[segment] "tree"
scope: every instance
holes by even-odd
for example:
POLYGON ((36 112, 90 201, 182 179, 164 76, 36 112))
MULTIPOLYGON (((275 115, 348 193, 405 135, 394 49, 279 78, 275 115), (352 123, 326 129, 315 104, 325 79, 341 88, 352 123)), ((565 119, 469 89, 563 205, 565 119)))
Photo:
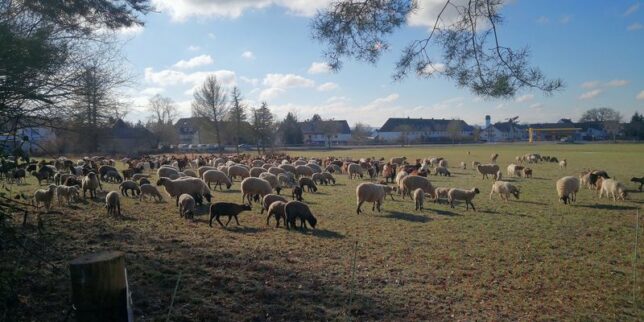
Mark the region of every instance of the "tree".
POLYGON ((463 122, 459 120, 451 120, 448 124, 446 129, 451 139, 453 144, 459 139, 463 130, 463 122))
POLYGON ((640 140, 644 139, 644 115, 635 112, 631 119, 626 128, 626 135, 634 139, 640 140))
POLYGON ((613 109, 604 107, 602 108, 594 108, 587 111, 583 114, 579 121, 580 122, 601 122, 603 128, 613 139, 615 141, 617 135, 621 129, 621 124, 620 124, 622 117, 620 113, 613 109))
POLYGON ((152 97, 149 100, 146 110, 151 113, 151 118, 157 122, 155 123, 162 125, 169 124, 173 124, 175 119, 178 117, 178 113, 176 105, 172 99, 168 97, 165 97, 159 94, 157 94, 152 97))
MULTIPOLYGON (((481 0, 459 1, 445 0, 429 34, 426 38, 413 41, 404 48, 395 68, 393 79, 400 80, 412 73, 425 78, 438 73, 456 82, 458 86, 468 88, 478 96, 511 98, 521 89, 536 88, 548 94, 562 88, 563 84, 560 79, 548 80, 538 68, 530 66, 528 62, 529 52, 527 48, 512 49, 501 44, 498 29, 503 19, 499 12, 504 0, 481 0), (441 61, 434 60, 439 49, 442 49, 441 61), (450 15, 454 15, 456 19, 445 19, 450 15)), ((321 11, 314 17, 312 25, 313 37, 328 47, 324 54, 332 70, 339 70, 344 59, 350 58, 375 64, 390 45, 387 39, 399 28, 407 23, 411 15, 419 6, 416 0, 386 0, 374 1, 340 0, 332 3, 326 11, 321 11)))
POLYGON ((293 113, 289 112, 284 119, 280 125, 279 130, 281 134, 283 143, 288 145, 301 144, 303 143, 303 133, 300 125, 298 122, 297 118, 293 113))
POLYGON ((258 154, 265 153, 266 147, 267 145, 272 143, 274 134, 273 130, 274 126, 274 119, 272 114, 268 108, 267 102, 262 102, 260 108, 253 110, 253 119, 252 126, 255 138, 258 154))
POLYGON ((352 140, 355 144, 362 144, 366 143, 367 140, 370 133, 367 125, 359 122, 354 125, 354 127, 351 132, 352 140))
POLYGON ((212 124, 214 128, 218 146, 220 153, 223 153, 223 149, 221 131, 221 123, 227 112, 227 97, 225 92, 217 80, 216 75, 209 75, 205 80, 202 86, 193 94, 194 98, 192 105, 192 112, 194 116, 207 118, 212 124))
POLYGON ((231 123, 232 123, 233 127, 232 131, 236 149, 237 154, 239 154, 239 146, 242 128, 242 123, 246 121, 247 117, 245 107, 241 102, 242 99, 241 94, 238 88, 234 87, 231 94, 231 105, 228 118, 231 123))

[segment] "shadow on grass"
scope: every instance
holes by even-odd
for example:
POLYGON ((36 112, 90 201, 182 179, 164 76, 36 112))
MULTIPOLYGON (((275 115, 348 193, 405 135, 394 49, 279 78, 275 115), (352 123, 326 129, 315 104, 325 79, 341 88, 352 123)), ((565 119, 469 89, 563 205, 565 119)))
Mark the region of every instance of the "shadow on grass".
POLYGON ((528 178, 526 179, 539 180, 550 180, 552 179, 537 177, 530 177, 532 178, 528 178))
POLYGON ((606 210, 633 210, 638 208, 639 207, 631 206, 620 205, 614 204, 615 205, 607 204, 596 204, 594 205, 576 205, 576 207, 588 208, 606 210))
MULTIPOLYGON (((311 231, 311 234, 316 237, 328 239, 341 239, 345 238, 345 236, 339 233, 325 229, 315 229, 311 231)), ((302 231, 300 230, 298 229, 298 231, 302 231)))
POLYGON ((432 219, 428 217, 414 214, 399 212, 391 212, 387 215, 383 217, 404 220, 412 222, 416 222, 425 223, 431 221, 432 219))
MULTIPOLYGON (((231 232, 237 233, 250 234, 255 234, 267 230, 267 228, 263 227, 260 228, 258 227, 237 226, 233 219, 230 224, 226 227, 223 227, 227 230, 231 232)), ((214 222, 213 225, 214 227, 214 222)))
POLYGON ((449 210, 439 209, 430 209, 433 211, 437 214, 439 215, 448 216, 460 216, 460 214, 454 212, 449 210))
POLYGON ((540 205, 546 205, 546 203, 532 201, 522 200, 513 200, 514 202, 527 204, 540 205))

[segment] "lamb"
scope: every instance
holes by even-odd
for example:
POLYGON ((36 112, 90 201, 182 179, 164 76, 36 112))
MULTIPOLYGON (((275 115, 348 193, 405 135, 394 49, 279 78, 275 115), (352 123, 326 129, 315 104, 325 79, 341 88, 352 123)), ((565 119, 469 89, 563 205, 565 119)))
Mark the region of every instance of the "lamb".
MULTIPOLYGON (((215 218, 219 224, 224 227, 223 223, 219 219, 220 216, 227 216, 229 217, 228 221, 225 226, 227 226, 233 217, 235 218, 237 225, 240 225, 238 219, 238 214, 244 211, 251 211, 252 209, 250 205, 246 204, 239 204, 224 202, 216 202, 210 206, 210 217, 209 226, 212 227, 212 222, 215 218)), ((247 178, 243 180, 245 181, 252 178, 247 178)))
POLYGON ((120 183, 123 182, 123 177, 116 171, 109 171, 105 173, 104 178, 106 182, 120 183))
POLYGON ((436 188, 435 189, 435 195, 436 197, 434 201, 436 203, 442 203, 442 199, 443 201, 444 199, 447 204, 448 194, 448 193, 451 188, 445 187, 438 187, 436 188))
POLYGON ((496 176, 496 175, 499 170, 499 166, 495 164, 486 164, 484 165, 477 165, 476 168, 479 173, 482 174, 482 179, 486 179, 488 175, 496 176))
POLYGON ((251 202, 251 198, 256 195, 258 195, 263 198, 266 195, 272 193, 272 188, 269 182, 263 179, 251 177, 247 177, 241 182, 242 202, 247 200, 249 205, 251 202))
POLYGON ((141 193, 139 186, 136 182, 129 180, 127 180, 120 184, 119 187, 121 192, 124 196, 129 197, 128 194, 128 190, 132 191, 132 196, 135 196, 141 193))
POLYGON ((415 190, 414 191, 413 196, 415 203, 415 210, 423 210, 424 198, 424 193, 423 189, 419 188, 415 190))
POLYGON ((297 186, 292 189, 292 196, 293 200, 302 201, 303 201, 303 196, 302 198, 303 190, 301 187, 297 186))
POLYGON ((446 176, 451 176, 451 174, 447 168, 443 166, 439 166, 435 168, 435 175, 446 176))
POLYGON ((33 203, 39 209, 41 202, 48 211, 51 207, 52 203, 56 190, 57 186, 53 184, 50 184, 47 189, 39 189, 34 192, 33 203))
POLYGON ((228 175, 231 179, 231 180, 235 178, 236 177, 240 177, 242 181, 243 180, 249 177, 250 177, 250 173, 248 169, 240 165, 233 165, 228 168, 228 175))
POLYGON ((308 192, 317 192, 317 187, 315 183, 311 178, 305 177, 301 177, 298 181, 299 185, 302 189, 307 188, 308 192))
POLYGON ((280 219, 281 217, 284 221, 284 222, 286 226, 286 218, 284 210, 287 203, 287 202, 278 200, 270 204, 267 211, 268 215, 266 220, 266 224, 269 225, 269 221, 271 216, 274 216, 276 220, 276 228, 280 227, 279 226, 280 219))
POLYGON ((381 209, 381 205, 383 204, 386 193, 382 185, 371 183, 365 182, 357 186, 356 191, 357 207, 356 212, 358 215, 362 212, 361 205, 365 202, 373 202, 372 211, 375 211, 376 208, 380 213, 381 209))
POLYGON ((86 191, 90 190, 90 198, 96 198, 96 189, 100 188, 100 183, 95 173, 93 172, 89 172, 82 180, 81 185, 83 192, 83 198, 86 198, 86 191))
POLYGON ((507 175, 510 177, 514 176, 521 177, 524 167, 513 163, 507 166, 507 175))
POLYGON ((599 197, 600 198, 605 194, 607 198, 612 197, 615 202, 619 199, 624 200, 627 196, 626 188, 622 183, 617 181, 613 179, 604 179, 600 190, 599 197))
POLYGON ((314 173, 313 169, 305 165, 297 165, 295 168, 295 173, 296 177, 306 176, 307 177, 312 177, 313 173, 314 173))
POLYGON ((431 183, 427 178, 419 176, 407 176, 401 180, 401 184, 403 199, 407 194, 411 199, 412 197, 411 193, 420 187, 426 193, 435 198, 435 193, 434 188, 431 183))
POLYGON ((573 176, 567 176, 559 179, 556 183, 556 188, 559 199, 565 203, 563 204, 570 204, 576 200, 576 194, 579 190, 580 186, 580 182, 579 179, 573 176))
POLYGON ((353 178, 358 176, 361 178, 363 178, 363 170, 361 166, 359 164, 351 163, 350 165, 349 163, 347 170, 349 178, 349 179, 353 179, 353 178))
POLYGON ((67 205, 70 205, 70 201, 76 200, 80 199, 80 193, 77 186, 69 186, 59 185, 56 189, 56 193, 59 204, 61 207, 63 201, 66 201, 67 205))
POLYGON ((393 164, 402 165, 405 161, 407 158, 403 156, 404 157, 394 157, 390 159, 390 163, 393 164))
POLYGON ((143 184, 141 185, 140 186, 140 193, 139 198, 140 202, 142 200, 144 196, 149 196, 153 199, 158 199, 159 202, 163 201, 163 197, 162 196, 155 186, 154 186, 150 184, 143 184))
POLYGON ((397 189, 394 185, 394 187, 389 186, 385 183, 379 183, 378 185, 382 186, 382 187, 385 192, 385 199, 387 194, 388 195, 389 195, 392 201, 394 201, 393 194, 393 192, 397 191, 397 189))
POLYGON ((120 203, 120 195, 115 191, 110 191, 106 196, 105 202, 106 201, 105 207, 107 210, 107 214, 110 215, 117 216, 115 215, 121 216, 120 203))
POLYGON ((561 159, 563 160, 559 161, 559 164, 560 168, 566 168, 567 166, 567 160, 565 159, 561 159))
POLYGON ((202 178, 207 184, 210 190, 211 188, 211 183, 214 182, 215 184, 214 189, 218 186, 220 187, 220 190, 223 190, 222 183, 226 185, 227 189, 230 189, 232 183, 230 179, 224 172, 217 170, 207 170, 202 174, 202 178))
POLYGON ((519 199, 520 192, 518 188, 512 184, 508 182, 500 181, 496 181, 493 185, 489 196, 491 201, 493 193, 498 193, 502 200, 508 201, 510 194, 514 195, 516 199, 519 199))
POLYGON ((480 193, 479 188, 473 188, 468 190, 455 188, 451 188, 448 193, 448 201, 450 204, 451 208, 454 208, 454 200, 461 200, 465 201, 466 205, 466 210, 470 210, 469 209, 468 205, 471 205, 474 211, 476 211, 475 207, 472 201, 476 195, 480 193))
POLYGON ((272 194, 268 194, 263 197, 262 202, 262 208, 260 214, 263 214, 264 211, 267 210, 272 203, 278 201, 288 202, 288 200, 284 197, 278 195, 272 194))
POLYGON ((300 218, 300 227, 303 231, 307 229, 306 221, 310 224, 313 229, 317 223, 317 219, 313 215, 309 207, 304 203, 297 201, 289 201, 284 207, 284 212, 286 219, 286 225, 287 229, 296 228, 296 220, 300 218))
POLYGON ((526 178, 532 178, 533 174, 533 170, 530 168, 524 168, 523 171, 523 176, 526 178))
POLYGON ((336 183, 336 181, 332 174, 328 172, 324 172, 321 174, 327 183, 331 182, 334 186, 336 183))
POLYGON ((640 185, 638 189, 641 192, 644 185, 644 177, 636 178, 638 177, 632 177, 630 181, 634 183, 639 183, 640 185))
POLYGON ((263 168, 259 167, 254 167, 250 169, 249 173, 251 177, 259 177, 260 174, 266 172, 267 172, 267 170, 263 168))
POLYGON ((179 200, 179 213, 180 217, 190 218, 194 218, 194 212, 196 208, 196 204, 195 199, 189 194, 185 194, 185 193, 180 195, 179 200))
POLYGON ((195 195, 203 195, 210 203, 212 195, 210 194, 210 190, 204 181, 198 178, 187 177, 180 179, 172 180, 169 178, 163 177, 158 179, 157 186, 163 185, 168 195, 173 198, 176 198, 176 206, 178 206, 179 196, 184 193, 195 195))

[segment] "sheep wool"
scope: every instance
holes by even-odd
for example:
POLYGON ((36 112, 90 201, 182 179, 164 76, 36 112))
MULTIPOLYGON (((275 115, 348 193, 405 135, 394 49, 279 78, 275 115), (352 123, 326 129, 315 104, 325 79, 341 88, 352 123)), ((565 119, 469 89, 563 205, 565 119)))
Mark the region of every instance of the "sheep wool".
POLYGON ((519 199, 520 192, 518 188, 512 184, 508 182, 502 181, 496 181, 492 186, 490 194, 490 200, 492 199, 492 195, 495 193, 499 194, 502 200, 508 201, 510 195, 514 195, 516 199, 519 199))
POLYGON ((556 188, 559 199, 565 203, 563 204, 570 204, 576 201, 576 194, 579 190, 580 186, 580 182, 578 178, 573 176, 568 176, 558 179, 556 183, 556 188))

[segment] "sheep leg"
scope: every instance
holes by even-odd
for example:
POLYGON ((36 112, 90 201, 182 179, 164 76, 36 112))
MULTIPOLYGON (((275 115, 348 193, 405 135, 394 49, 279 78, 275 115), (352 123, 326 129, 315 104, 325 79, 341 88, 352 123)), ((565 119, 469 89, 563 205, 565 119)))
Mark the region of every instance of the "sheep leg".
POLYGON ((356 213, 359 214, 362 212, 361 207, 361 206, 364 202, 365 201, 360 201, 358 204, 357 208, 356 213))
POLYGON ((470 201, 469 200, 469 204, 472 206, 473 210, 473 211, 477 212, 476 211, 474 204, 470 201))
POLYGON ((270 216, 271 218, 272 214, 270 213, 268 213, 268 215, 266 219, 266 225, 269 225, 270 216))
MULTIPOLYGON (((241 224, 239 223, 237 214, 235 214, 234 217, 238 226, 241 224)), ((230 222, 230 219, 229 220, 230 222)))
POLYGON ((381 202, 379 201, 376 203, 378 212, 381 212, 381 202))
POLYGON ((177 194, 176 201, 176 206, 179 206, 179 197, 177 194))

